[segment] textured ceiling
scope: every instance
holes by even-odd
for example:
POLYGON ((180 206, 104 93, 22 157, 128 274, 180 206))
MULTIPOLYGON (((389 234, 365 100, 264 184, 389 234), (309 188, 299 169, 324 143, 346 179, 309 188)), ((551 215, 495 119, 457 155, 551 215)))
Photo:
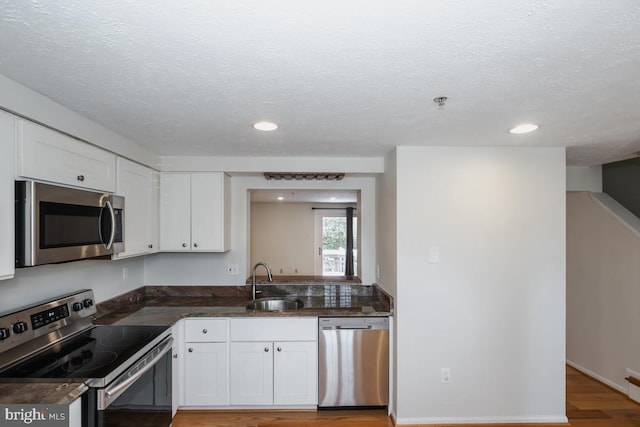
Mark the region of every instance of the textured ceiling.
POLYGON ((312 1, 294 0, 135 0, 0 0, 0 73, 121 134, 166 155, 256 156, 380 156, 397 145, 502 145, 567 146, 569 165, 591 165, 628 157, 640 150, 640 3, 636 0, 395 0, 312 1), (540 123, 537 133, 515 136, 506 130, 522 121, 540 123), (272 133, 258 133, 250 125, 257 120, 275 120, 281 128, 272 133), (431 99, 443 95, 450 98, 444 107, 437 107, 431 99))

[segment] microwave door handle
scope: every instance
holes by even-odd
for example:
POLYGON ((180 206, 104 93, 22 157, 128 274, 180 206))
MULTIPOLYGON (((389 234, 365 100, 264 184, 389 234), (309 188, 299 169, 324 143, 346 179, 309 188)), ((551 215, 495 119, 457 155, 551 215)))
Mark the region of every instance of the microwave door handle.
POLYGON ((107 250, 111 248, 115 238, 115 232, 116 224, 115 213, 110 201, 107 200, 100 215, 99 222, 99 233, 101 241, 104 243, 107 250), (101 225, 102 221, 102 215, 105 208, 109 210, 111 221, 111 231, 109 241, 106 243, 102 234, 102 229, 101 225))

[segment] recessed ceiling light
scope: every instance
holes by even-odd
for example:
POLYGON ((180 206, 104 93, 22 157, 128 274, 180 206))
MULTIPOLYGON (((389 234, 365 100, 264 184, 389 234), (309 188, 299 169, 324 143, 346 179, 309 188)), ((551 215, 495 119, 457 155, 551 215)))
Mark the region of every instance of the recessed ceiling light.
POLYGON ((510 133, 515 134, 521 134, 528 133, 534 131, 538 128, 538 125, 532 124, 522 124, 517 126, 516 126, 509 131, 510 133))
POLYGON ((330 200, 334 200, 338 199, 334 196, 330 197, 330 200))
POLYGON ((261 121, 253 124, 253 127, 258 130, 265 131, 272 131, 277 129, 278 125, 272 122, 265 121, 261 121))
POLYGON ((282 196, 279 196, 278 195, 277 200, 281 201, 284 200, 284 197, 282 196))

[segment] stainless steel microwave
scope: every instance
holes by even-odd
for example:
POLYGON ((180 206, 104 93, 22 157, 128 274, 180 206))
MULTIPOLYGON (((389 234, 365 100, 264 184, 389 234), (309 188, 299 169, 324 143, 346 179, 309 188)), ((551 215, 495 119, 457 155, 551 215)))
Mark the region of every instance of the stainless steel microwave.
POLYGON ((32 181, 15 181, 15 230, 16 234, 15 245, 15 267, 23 267, 64 262, 110 255, 124 251, 124 198, 110 194, 64 187, 32 181))

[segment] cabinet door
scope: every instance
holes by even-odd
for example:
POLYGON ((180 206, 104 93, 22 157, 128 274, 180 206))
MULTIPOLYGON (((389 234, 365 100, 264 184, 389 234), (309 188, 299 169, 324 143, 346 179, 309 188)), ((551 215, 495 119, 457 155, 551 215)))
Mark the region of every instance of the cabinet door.
POLYGON ((151 182, 148 191, 148 198, 149 202, 147 218, 148 218, 148 243, 149 241, 148 249, 149 249, 148 253, 157 253, 160 249, 159 219, 160 211, 160 174, 155 171, 151 171, 151 182))
POLYGON ((19 176, 110 192, 115 192, 115 169, 116 155, 58 132, 25 120, 20 120, 21 135, 18 140, 18 168, 17 172, 19 176))
POLYGON ((14 213, 15 207, 14 200, 14 156, 16 119, 11 115, 0 111, 0 138, 2 141, 0 144, 0 237, 0 280, 12 278, 14 274, 15 259, 14 254, 14 213))
POLYGON ((224 219, 225 205, 224 201, 225 191, 224 192, 225 177, 224 173, 211 173, 193 174, 191 177, 191 219, 192 241, 192 250, 197 251, 225 251, 225 228, 224 219))
POLYGON ((123 258, 150 253, 152 252, 150 221, 151 207, 152 202, 151 198, 152 194, 151 190, 153 183, 153 170, 123 158, 117 158, 117 194, 125 196, 125 251, 119 254, 114 255, 114 258, 123 258))
POLYGON ((205 406, 228 405, 227 392, 227 343, 186 343, 184 374, 184 400, 185 406, 205 406))
POLYGON ((191 203, 190 198, 190 175, 177 173, 162 173, 160 185, 160 250, 165 251, 189 251, 191 246, 191 216, 190 207, 191 203))
POLYGON ((273 342, 231 342, 230 347, 230 405, 273 405, 273 342))
POLYGON ((176 415, 178 409, 183 403, 183 370, 184 362, 183 364, 184 355, 183 351, 184 347, 183 342, 183 322, 179 321, 172 327, 172 336, 174 340, 172 347, 172 416, 176 415))
POLYGON ((273 404, 278 405, 303 404, 313 405, 317 404, 317 349, 316 342, 275 342, 274 347, 274 395, 273 404))

